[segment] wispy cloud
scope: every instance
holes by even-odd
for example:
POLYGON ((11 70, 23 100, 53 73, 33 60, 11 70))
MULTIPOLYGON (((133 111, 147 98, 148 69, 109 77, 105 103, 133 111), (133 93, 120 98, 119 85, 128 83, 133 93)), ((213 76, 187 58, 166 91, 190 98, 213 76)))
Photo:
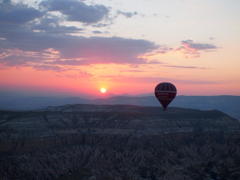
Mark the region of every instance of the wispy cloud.
POLYGON ((123 12, 119 10, 118 9, 117 14, 125 16, 127 18, 131 18, 131 17, 139 15, 143 17, 145 15, 142 15, 137 12, 123 12))
POLYGON ((200 52, 211 52, 219 48, 219 47, 216 46, 212 44, 205 43, 201 43, 195 42, 192 40, 185 40, 181 41, 181 46, 178 48, 174 49, 174 51, 178 51, 184 54, 184 55, 187 59, 189 54, 191 57, 192 58, 196 58, 200 57, 200 52))
POLYGON ((33 68, 40 71, 48 71, 49 70, 58 72, 62 72, 66 71, 66 69, 62 67, 57 66, 43 65, 34 65, 33 68))
POLYGON ((64 77, 76 79, 82 79, 89 78, 93 76, 93 74, 83 71, 79 71, 79 69, 77 73, 70 74, 66 74, 62 75, 63 74, 58 74, 57 77, 64 77))
POLYGON ((195 85, 208 84, 214 84, 218 83, 214 81, 200 80, 186 80, 174 78, 158 77, 127 77, 121 76, 123 77, 112 77, 111 81, 118 82, 135 84, 141 83, 154 84, 158 84, 160 82, 170 82, 178 84, 178 83, 181 84, 195 85))
POLYGON ((162 65, 165 67, 178 68, 191 69, 209 69, 204 67, 190 66, 184 66, 170 65, 162 65))

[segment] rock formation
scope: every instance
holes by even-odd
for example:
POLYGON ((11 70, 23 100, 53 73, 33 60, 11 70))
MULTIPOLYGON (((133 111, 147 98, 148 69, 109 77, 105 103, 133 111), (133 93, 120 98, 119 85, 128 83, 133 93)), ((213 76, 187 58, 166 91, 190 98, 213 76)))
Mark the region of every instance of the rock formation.
POLYGON ((147 180, 198 179, 236 179, 240 177, 240 123, 235 119, 217 110, 207 111, 179 108, 169 108, 166 112, 158 107, 149 107, 118 105, 64 105, 66 106, 50 107, 36 111, 0 111, 0 179, 8 180, 17 179, 56 179, 60 180, 75 179, 109 180, 113 179, 120 180, 138 180, 143 179, 147 180))

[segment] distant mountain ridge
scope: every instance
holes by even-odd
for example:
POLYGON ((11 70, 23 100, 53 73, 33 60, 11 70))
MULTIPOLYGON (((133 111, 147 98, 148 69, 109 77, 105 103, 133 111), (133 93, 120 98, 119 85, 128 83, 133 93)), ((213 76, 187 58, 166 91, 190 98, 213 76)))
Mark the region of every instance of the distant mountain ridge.
MULTIPOLYGON (((177 107, 188 108, 204 110, 212 110, 214 109, 219 110, 232 116, 240 121, 240 96, 229 96, 226 95, 222 96, 176 96, 169 106, 170 107, 177 107)), ((154 96, 136 97, 115 96, 117 97, 112 97, 105 99, 98 99, 92 100, 93 105, 94 104, 128 104, 132 105, 149 106, 157 106, 161 107, 160 103, 157 100, 154 96)))
MULTIPOLYGON (((88 99, 79 97, 53 96, 32 96, 10 93, 0 93, 0 109, 5 110, 32 110, 44 108, 48 106, 57 106, 69 104, 97 104, 99 105, 104 104, 108 105, 123 104, 128 105, 151 106, 156 106, 161 108, 160 104, 154 96, 147 96, 147 94, 140 96, 133 96, 127 95, 117 96, 113 94, 109 94, 101 98, 95 99, 88 99)), ((219 110, 232 116, 240 121, 240 96, 233 96, 226 95, 222 96, 177 96, 171 103, 168 107, 177 107, 197 109, 204 110, 210 110, 214 109, 219 110)))

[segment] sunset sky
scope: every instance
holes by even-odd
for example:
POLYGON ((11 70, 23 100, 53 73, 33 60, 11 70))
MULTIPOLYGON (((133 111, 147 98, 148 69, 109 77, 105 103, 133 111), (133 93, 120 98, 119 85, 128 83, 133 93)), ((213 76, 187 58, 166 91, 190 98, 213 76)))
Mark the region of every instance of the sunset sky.
POLYGON ((108 93, 121 94, 127 93, 133 95, 151 93, 159 82, 171 82, 178 88, 178 95, 240 95, 240 0, 94 0, 1 0, 0 5, 0 91, 25 92, 56 95, 61 94, 75 95, 83 93, 98 94, 101 88, 105 88, 108 93))

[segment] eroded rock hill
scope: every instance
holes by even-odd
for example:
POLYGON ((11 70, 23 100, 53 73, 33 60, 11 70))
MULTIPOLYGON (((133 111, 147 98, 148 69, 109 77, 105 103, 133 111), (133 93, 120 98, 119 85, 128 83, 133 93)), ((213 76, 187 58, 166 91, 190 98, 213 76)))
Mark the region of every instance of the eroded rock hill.
POLYGON ((36 111, 15 112, 11 111, 0 111, 0 173, 0 179, 96 179, 120 179, 124 180, 133 179, 212 179, 235 179, 240 176, 240 123, 235 119, 217 110, 203 111, 193 109, 171 108, 165 111, 158 107, 149 107, 118 105, 114 106, 100 105, 67 105, 56 107, 50 107, 36 111))

